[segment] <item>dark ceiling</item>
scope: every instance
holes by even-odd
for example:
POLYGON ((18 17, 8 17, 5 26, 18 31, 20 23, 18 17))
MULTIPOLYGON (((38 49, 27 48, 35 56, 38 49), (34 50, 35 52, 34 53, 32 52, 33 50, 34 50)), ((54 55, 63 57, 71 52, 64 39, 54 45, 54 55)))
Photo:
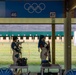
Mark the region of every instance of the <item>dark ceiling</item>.
POLYGON ((75 9, 76 4, 76 0, 65 0, 65 2, 66 6, 70 9, 69 10, 75 9))

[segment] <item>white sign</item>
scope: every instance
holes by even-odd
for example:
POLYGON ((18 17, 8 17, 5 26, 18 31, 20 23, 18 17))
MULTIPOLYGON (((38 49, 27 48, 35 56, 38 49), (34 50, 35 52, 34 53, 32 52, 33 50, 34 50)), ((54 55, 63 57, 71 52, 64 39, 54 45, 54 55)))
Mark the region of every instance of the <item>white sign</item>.
POLYGON ((56 13, 54 12, 50 12, 50 18, 52 18, 52 23, 56 24, 55 23, 55 21, 56 13))
POLYGON ((17 13, 15 12, 11 12, 11 17, 17 17, 17 13))
POLYGON ((55 18, 56 16, 56 12, 50 12, 50 16, 51 18, 55 18))

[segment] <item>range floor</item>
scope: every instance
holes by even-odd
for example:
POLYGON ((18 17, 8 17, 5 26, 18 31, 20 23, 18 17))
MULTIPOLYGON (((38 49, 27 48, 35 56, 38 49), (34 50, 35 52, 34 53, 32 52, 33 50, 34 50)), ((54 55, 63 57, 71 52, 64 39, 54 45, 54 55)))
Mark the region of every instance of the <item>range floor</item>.
MULTIPOLYGON (((39 65, 29 65, 29 75, 41 75, 41 68, 40 70, 41 66, 39 65)), ((44 75, 59 75, 57 74, 58 70, 56 69, 51 69, 48 74, 48 70, 46 68, 44 75)), ((0 68, 5 67, 7 67, 8 69, 9 65, 0 65, 0 68)), ((63 70, 63 72, 64 74, 64 65, 61 65, 63 70)), ((72 65, 72 68, 76 68, 76 66, 74 65, 72 65)), ((23 70, 23 72, 26 72, 26 70, 23 70)), ((63 74, 62 74, 62 75, 63 75, 63 74)))

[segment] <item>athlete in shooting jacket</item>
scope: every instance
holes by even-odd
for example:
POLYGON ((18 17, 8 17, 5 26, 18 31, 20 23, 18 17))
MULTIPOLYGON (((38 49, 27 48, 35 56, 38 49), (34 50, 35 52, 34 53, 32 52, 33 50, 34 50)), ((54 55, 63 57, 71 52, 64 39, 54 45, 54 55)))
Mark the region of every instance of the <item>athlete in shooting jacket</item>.
POLYGON ((17 43, 18 38, 15 36, 13 38, 13 42, 11 43, 11 47, 13 51, 13 61, 16 66, 17 64, 17 60, 20 58, 19 53, 21 53, 21 52, 17 43))
POLYGON ((45 61, 48 56, 49 52, 48 49, 49 51, 49 47, 48 43, 45 42, 45 36, 44 35, 40 35, 39 41, 38 44, 38 50, 40 53, 40 48, 41 50, 40 57, 41 59, 41 63, 44 59, 45 61))

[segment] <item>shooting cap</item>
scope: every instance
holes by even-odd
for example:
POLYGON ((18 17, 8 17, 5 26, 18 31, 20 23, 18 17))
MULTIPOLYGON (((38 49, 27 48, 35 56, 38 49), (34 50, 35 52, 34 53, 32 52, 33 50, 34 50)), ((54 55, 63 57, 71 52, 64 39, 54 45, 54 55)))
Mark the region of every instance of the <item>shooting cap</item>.
POLYGON ((13 36, 13 40, 17 40, 18 39, 17 36, 13 36))
POLYGON ((40 35, 40 40, 44 38, 46 37, 44 35, 40 35))

